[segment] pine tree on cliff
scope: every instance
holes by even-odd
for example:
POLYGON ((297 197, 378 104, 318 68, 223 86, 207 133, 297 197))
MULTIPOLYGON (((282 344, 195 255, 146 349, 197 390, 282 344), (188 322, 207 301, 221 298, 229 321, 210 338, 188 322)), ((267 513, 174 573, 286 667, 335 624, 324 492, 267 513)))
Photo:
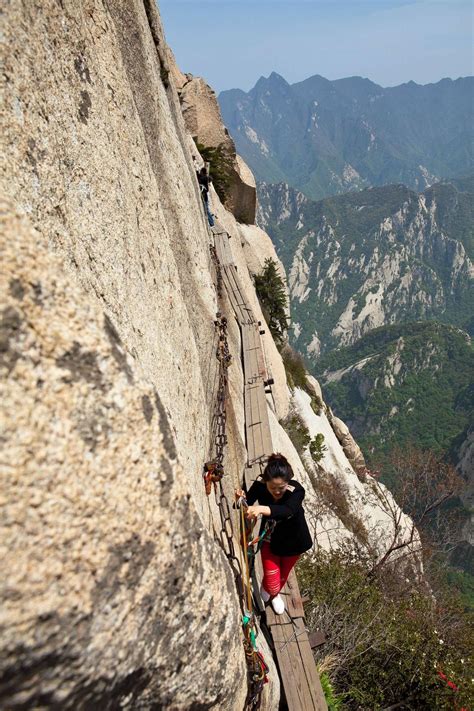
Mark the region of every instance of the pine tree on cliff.
POLYGON ((288 305, 285 287, 283 280, 277 269, 277 264, 272 258, 266 258, 263 271, 258 275, 254 275, 254 281, 257 294, 263 313, 272 334, 277 343, 283 343, 288 325, 287 309, 288 305))

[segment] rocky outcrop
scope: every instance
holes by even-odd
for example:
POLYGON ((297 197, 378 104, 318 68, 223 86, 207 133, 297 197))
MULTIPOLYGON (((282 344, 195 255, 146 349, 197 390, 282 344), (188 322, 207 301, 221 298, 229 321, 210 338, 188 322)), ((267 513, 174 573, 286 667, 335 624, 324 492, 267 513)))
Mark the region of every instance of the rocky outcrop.
POLYGON ((285 270, 281 261, 276 253, 275 248, 269 236, 259 227, 252 225, 240 225, 239 230, 242 237, 242 243, 248 267, 252 275, 260 274, 264 268, 266 259, 271 259, 276 263, 279 273, 286 285, 286 275, 285 270))
POLYGON ((243 159, 237 154, 233 172, 228 190, 228 196, 225 202, 226 206, 234 215, 240 223, 251 225, 255 224, 256 210, 256 184, 252 173, 243 159))
POLYGON ((343 421, 333 415, 329 409, 329 420, 338 440, 340 443, 346 456, 354 470, 360 478, 364 479, 366 470, 367 469, 363 453, 351 434, 349 429, 343 421))
POLYGON ((187 81, 181 88, 179 92, 182 112, 188 131, 200 143, 207 147, 216 147, 221 145, 235 157, 235 146, 223 124, 221 115, 215 92, 201 77, 194 77, 188 73, 187 81))
POLYGON ((288 272, 292 313, 297 335, 293 344, 315 364, 319 356, 332 349, 353 344, 375 328, 415 320, 438 319, 465 328, 473 309, 472 282, 474 274, 469 233, 472 222, 473 184, 468 179, 435 186, 419 195, 400 185, 390 185, 314 202, 283 184, 259 186, 259 224, 269 232, 288 272))
POLYGON ((239 222, 252 225, 255 221, 256 207, 256 186, 254 177, 243 159, 236 155, 235 145, 222 121, 220 110, 215 93, 202 78, 187 75, 187 81, 181 88, 179 93, 183 115, 188 130, 198 144, 214 148, 221 147, 224 153, 230 161, 230 169, 226 191, 225 205, 234 215, 239 222))

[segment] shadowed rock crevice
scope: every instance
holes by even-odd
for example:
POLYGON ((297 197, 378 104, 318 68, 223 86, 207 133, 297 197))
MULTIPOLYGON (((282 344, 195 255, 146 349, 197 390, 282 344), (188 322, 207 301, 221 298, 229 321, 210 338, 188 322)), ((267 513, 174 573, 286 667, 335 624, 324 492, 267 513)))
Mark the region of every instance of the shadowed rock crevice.
POLYGON ((18 337, 21 326, 21 321, 20 314, 14 308, 9 306, 2 311, 0 318, 0 367, 5 368, 8 376, 10 374, 21 355, 20 351, 13 345, 18 337))
POLYGON ((133 383, 133 373, 127 359, 121 339, 116 329, 108 316, 104 314, 104 330, 110 342, 113 356, 119 367, 125 374, 129 383, 133 383))
POLYGON ((68 370, 70 375, 64 378, 65 382, 71 383, 83 380, 102 390, 106 389, 102 374, 98 365, 97 358, 97 354, 91 351, 84 351, 79 343, 75 341, 72 348, 56 359, 56 365, 60 368, 68 370))

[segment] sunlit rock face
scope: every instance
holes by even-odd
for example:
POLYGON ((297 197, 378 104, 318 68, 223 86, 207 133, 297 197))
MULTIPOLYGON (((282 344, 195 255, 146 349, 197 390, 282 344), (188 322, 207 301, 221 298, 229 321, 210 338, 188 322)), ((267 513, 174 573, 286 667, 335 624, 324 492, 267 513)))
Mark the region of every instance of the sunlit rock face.
POLYGON ((26 218, 20 218, 10 204, 2 204, 2 227, 6 242, 2 251, 2 293, 7 295, 1 311, 2 355, 2 403, 10 416, 3 435, 2 524, 2 676, 13 680, 0 690, 4 708, 48 706, 66 708, 170 706, 187 709, 191 703, 237 709, 226 688, 243 697, 245 666, 239 634, 239 611, 232 577, 222 552, 202 525, 195 501, 190 496, 188 476, 183 468, 171 418, 158 391, 128 353, 115 327, 93 297, 89 298, 26 218), (223 639, 233 662, 223 666, 211 647, 220 648, 223 639), (209 613, 215 604, 219 610, 218 621, 209 613))
MULTIPOLYGON (((162 34, 154 4, 137 2, 116 5, 45 2, 39 7, 11 1, 5 11, 5 107, 2 187, 7 196, 2 241, 2 373, 6 378, 2 395, 8 417, 2 475, 2 673, 10 682, 1 690, 3 707, 118 708, 174 707, 243 708, 247 688, 238 598, 230 568, 212 533, 220 521, 215 503, 205 496, 201 465, 209 458, 216 369, 214 322, 217 304, 207 231, 178 100, 161 53, 162 34)), ((243 409, 238 365, 229 373, 235 398, 229 413, 229 431, 233 432, 226 462, 237 479, 244 463, 244 447, 236 417, 243 409)), ((232 353, 238 352, 237 332, 231 326, 229 336, 232 353)), ((234 484, 229 478, 225 486, 230 496, 234 484)))

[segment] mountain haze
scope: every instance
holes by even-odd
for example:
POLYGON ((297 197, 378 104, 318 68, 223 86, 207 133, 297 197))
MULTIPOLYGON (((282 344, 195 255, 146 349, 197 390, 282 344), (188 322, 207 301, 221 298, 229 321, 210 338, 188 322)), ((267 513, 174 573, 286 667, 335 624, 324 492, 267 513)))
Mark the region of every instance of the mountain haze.
POLYGON ((423 86, 412 82, 385 89, 365 78, 355 77, 331 81, 317 75, 291 85, 274 72, 267 78, 262 77, 248 93, 238 89, 221 92, 219 100, 224 120, 236 144, 237 151, 243 156, 260 182, 285 182, 314 199, 365 187, 402 183, 415 190, 422 190, 441 179, 468 174, 473 170, 473 131, 472 127, 474 78, 444 79, 436 83, 423 86))

